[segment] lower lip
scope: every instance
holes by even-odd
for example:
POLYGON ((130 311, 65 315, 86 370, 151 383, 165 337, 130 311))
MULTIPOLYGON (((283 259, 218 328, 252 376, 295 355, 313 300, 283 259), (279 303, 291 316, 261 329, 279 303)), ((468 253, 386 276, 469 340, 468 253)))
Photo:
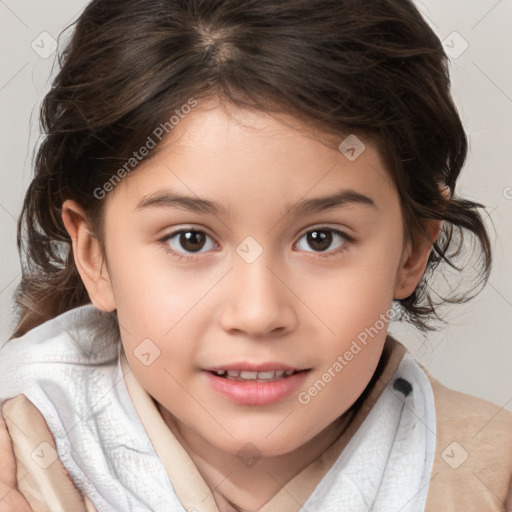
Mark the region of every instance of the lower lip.
POLYGON ((304 370, 285 378, 270 382, 242 381, 232 380, 218 376, 208 371, 205 371, 207 378, 214 389, 222 394, 232 402, 245 405, 265 405, 277 402, 290 394, 295 390, 300 387, 303 383, 309 370, 304 370))

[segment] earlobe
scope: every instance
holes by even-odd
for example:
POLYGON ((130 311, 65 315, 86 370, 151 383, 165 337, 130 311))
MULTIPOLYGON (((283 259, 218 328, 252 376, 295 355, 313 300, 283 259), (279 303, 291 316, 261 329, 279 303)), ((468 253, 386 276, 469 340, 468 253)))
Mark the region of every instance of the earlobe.
POLYGON ((399 269, 397 275, 393 299, 404 299, 411 295, 414 291, 424 273, 433 245, 438 237, 442 227, 442 221, 438 220, 429 220, 426 225, 426 229, 428 237, 423 234, 418 234, 410 244, 399 269))
POLYGON ((72 242, 73 255, 76 267, 86 288, 91 301, 95 307, 103 311, 110 312, 116 309, 111 282, 106 263, 103 259, 99 241, 90 229, 88 218, 83 209, 78 203, 72 200, 66 200, 62 206, 62 216, 63 222, 72 242))

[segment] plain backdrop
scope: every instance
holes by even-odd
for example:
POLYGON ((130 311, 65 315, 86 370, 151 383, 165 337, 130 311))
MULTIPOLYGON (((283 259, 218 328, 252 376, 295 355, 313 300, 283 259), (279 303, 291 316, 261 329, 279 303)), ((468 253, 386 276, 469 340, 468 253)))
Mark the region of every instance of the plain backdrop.
MULTIPOLYGON (((459 194, 484 204, 495 247, 495 261, 489 284, 479 296, 469 303, 444 309, 449 324, 440 331, 424 337, 411 327, 392 324, 390 332, 403 342, 426 368, 445 385, 489 400, 512 411, 512 273, 509 267, 512 261, 512 143, 511 139, 512 105, 512 0, 425 0, 416 4, 444 44, 451 59, 453 94, 470 140, 470 153, 458 190, 459 194)), ((1 125, 0 148, 1 161, 0 192, 0 345, 8 338, 12 330, 14 318, 12 296, 21 276, 16 244, 16 221, 32 172, 32 151, 39 137, 38 107, 56 70, 54 43, 62 29, 76 18, 87 3, 82 0, 0 0, 0 113, 1 125)))

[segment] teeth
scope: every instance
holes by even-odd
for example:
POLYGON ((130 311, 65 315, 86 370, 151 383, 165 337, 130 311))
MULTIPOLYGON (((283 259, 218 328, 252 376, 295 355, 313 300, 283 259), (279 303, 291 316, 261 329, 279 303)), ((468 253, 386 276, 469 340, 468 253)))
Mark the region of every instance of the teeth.
POLYGON ((253 380, 257 379, 260 374, 257 372, 245 371, 241 371, 240 373, 240 377, 243 379, 248 379, 253 380))
MULTIPOLYGON (((259 372, 257 373, 257 377, 260 379, 269 379, 275 377, 275 371, 268 371, 264 372, 259 372)), ((249 372, 241 372, 241 376, 242 378, 246 378, 244 374, 249 372)))
POLYGON ((276 380, 284 376, 289 376, 293 374, 295 370, 286 370, 288 371, 280 370, 275 371, 273 370, 262 372, 247 371, 227 370, 220 370, 215 373, 220 376, 224 376, 231 380, 263 380, 265 381, 276 380))

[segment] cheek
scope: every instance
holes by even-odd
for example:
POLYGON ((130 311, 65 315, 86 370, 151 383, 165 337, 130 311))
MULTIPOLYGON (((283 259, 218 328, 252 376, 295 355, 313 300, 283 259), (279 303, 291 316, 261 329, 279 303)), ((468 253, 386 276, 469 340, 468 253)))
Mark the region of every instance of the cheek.
POLYGON ((303 413, 306 417, 311 415, 317 418, 322 418, 322 424, 328 425, 351 407, 367 386, 373 376, 381 354, 383 345, 383 340, 375 338, 371 343, 367 345, 357 342, 343 348, 347 350, 341 351, 326 364, 315 377, 298 395, 298 400, 303 413))
POLYGON ((302 292, 317 313, 340 339, 350 339, 355 336, 362 330, 373 325, 382 314, 388 313, 392 303, 396 277, 401 254, 401 237, 381 235, 347 253, 347 257, 341 260, 339 267, 327 273, 311 287, 311 279, 304 281, 302 292))
POLYGON ((307 395, 318 393, 319 397, 318 406, 328 410, 336 400, 342 406, 348 407, 362 392, 371 378, 378 363, 384 344, 391 315, 394 283, 399 259, 401 252, 400 237, 393 238, 384 236, 355 253, 352 259, 326 280, 320 288, 316 288, 312 301, 315 305, 315 310, 325 326, 326 335, 318 338, 318 353, 322 353, 322 363, 319 373, 320 379, 315 387, 307 391, 307 395), (317 389, 323 386, 331 391, 319 393, 317 389))
POLYGON ((119 319, 128 335, 137 338, 154 336, 158 338, 166 337, 180 320, 186 316, 188 311, 192 310, 200 297, 207 293, 211 279, 198 279, 197 273, 184 271, 166 254, 164 249, 155 245, 150 246, 139 243, 123 242, 121 232, 118 237, 114 236, 109 252, 110 275, 119 319))

